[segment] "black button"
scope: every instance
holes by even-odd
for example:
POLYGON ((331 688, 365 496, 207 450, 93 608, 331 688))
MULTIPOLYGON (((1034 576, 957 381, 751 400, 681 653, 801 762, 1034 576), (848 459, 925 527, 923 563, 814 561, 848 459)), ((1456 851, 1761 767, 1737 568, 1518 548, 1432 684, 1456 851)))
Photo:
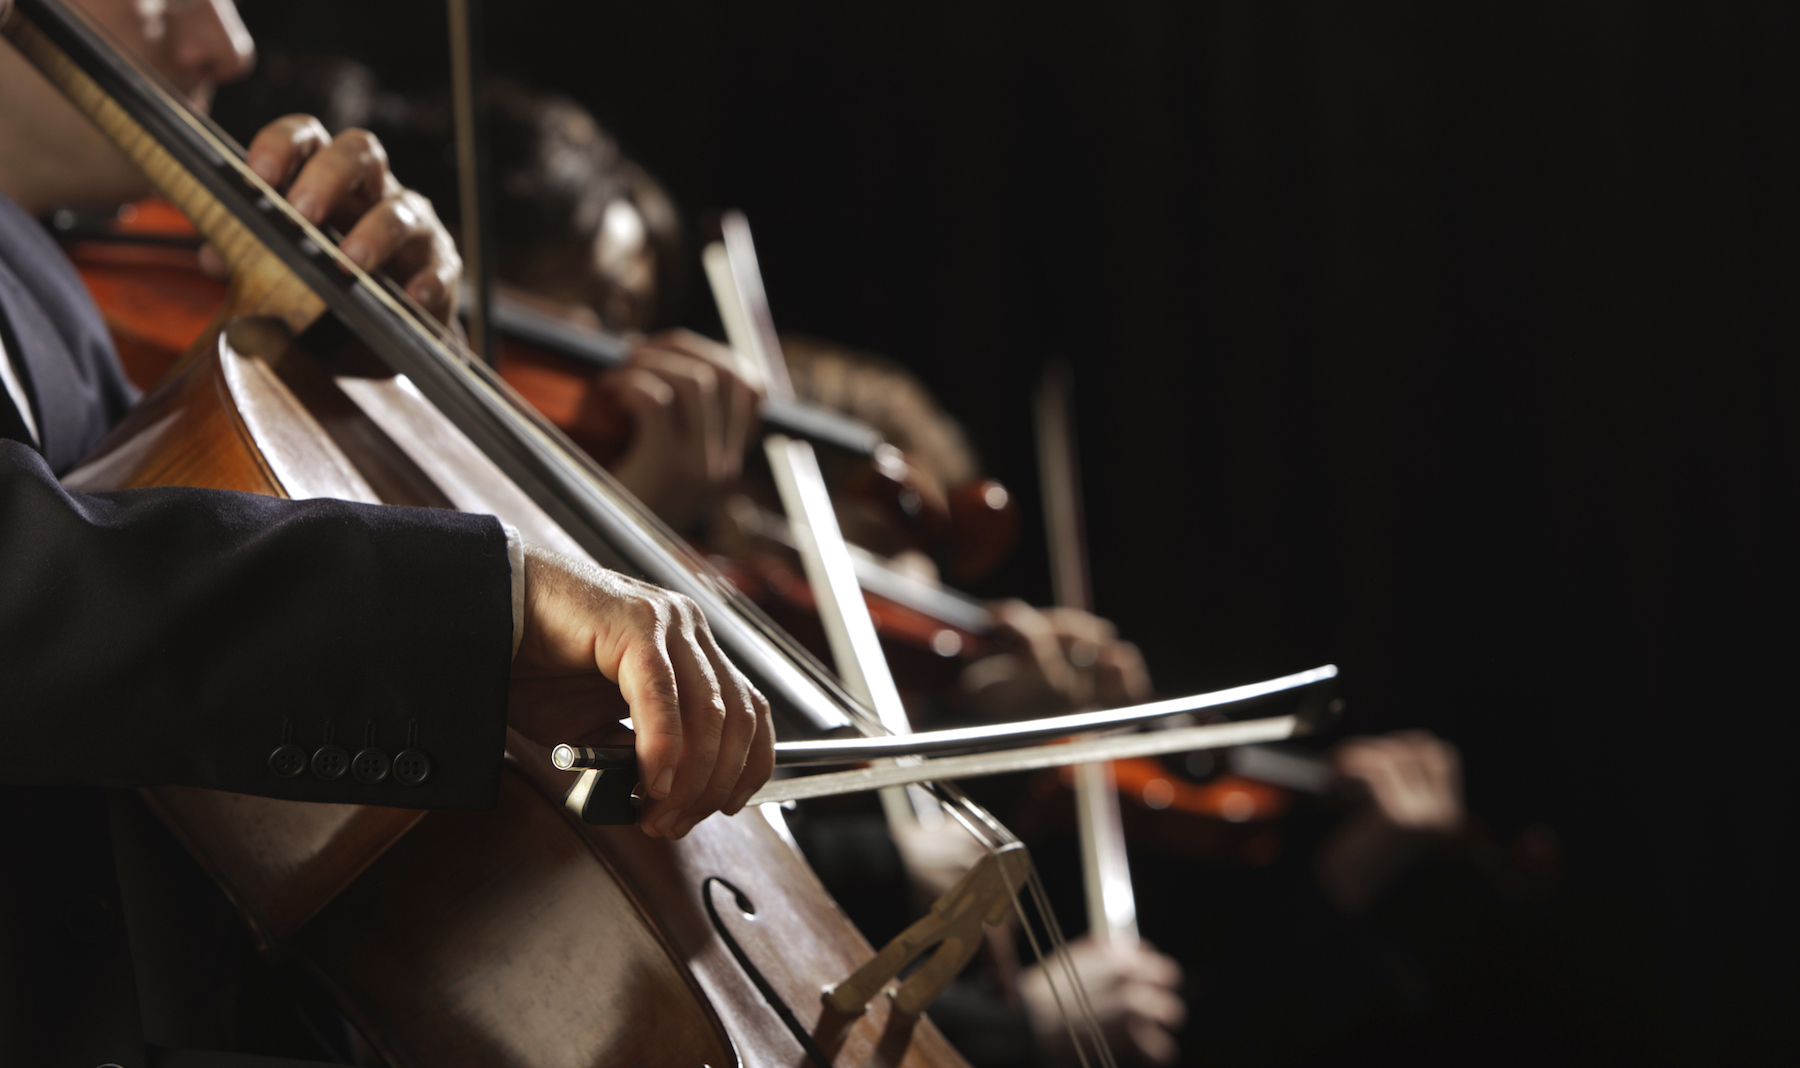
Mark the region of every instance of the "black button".
POLYGON ((304 750, 295 745, 283 744, 271 752, 269 759, 269 767, 278 777, 291 778, 301 775, 308 765, 308 757, 304 750))
POLYGON ((393 761, 393 774, 395 779, 402 784, 412 786, 422 784, 428 778, 431 768, 431 760, 422 750, 408 749, 397 754, 393 761))
POLYGON ((341 747, 334 745, 324 745, 313 754, 311 763, 314 774, 321 779, 334 780, 341 778, 349 769, 350 761, 348 753, 341 747))
POLYGON ((387 755, 379 749, 368 747, 356 753, 352 761, 351 770, 354 777, 357 781, 367 784, 379 783, 387 777, 389 772, 389 761, 387 755))

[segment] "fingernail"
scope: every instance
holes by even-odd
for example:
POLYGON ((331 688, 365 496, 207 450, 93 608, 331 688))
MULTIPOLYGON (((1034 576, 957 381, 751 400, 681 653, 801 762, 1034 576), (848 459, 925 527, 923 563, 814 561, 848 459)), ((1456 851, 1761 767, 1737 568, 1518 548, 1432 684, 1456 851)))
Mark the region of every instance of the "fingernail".
POLYGON ((319 222, 319 207, 317 199, 309 194, 302 194, 290 199, 290 203, 297 213, 310 222, 319 222))
POLYGON ((345 241, 339 246, 342 254, 358 267, 366 270, 372 265, 368 262, 371 254, 369 247, 359 239, 352 238, 345 241))
POLYGON ((682 814, 678 809, 667 813, 653 824, 658 836, 667 838, 671 836, 670 832, 680 818, 682 814))
POLYGON ((650 788, 651 795, 658 799, 666 797, 672 788, 674 773, 673 767, 665 767, 659 773, 655 781, 650 788))

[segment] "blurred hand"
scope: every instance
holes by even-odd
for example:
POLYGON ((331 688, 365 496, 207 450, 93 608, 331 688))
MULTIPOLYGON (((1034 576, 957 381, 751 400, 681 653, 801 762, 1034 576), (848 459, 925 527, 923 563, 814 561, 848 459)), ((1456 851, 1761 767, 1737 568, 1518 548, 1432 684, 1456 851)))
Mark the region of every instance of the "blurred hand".
MULTIPOLYGON (((250 144, 245 162, 270 185, 283 192, 294 208, 311 223, 335 225, 346 233, 338 248, 364 270, 384 269, 430 314, 447 323, 455 313, 462 262, 453 241, 426 197, 402 186, 389 170, 387 153, 373 133, 351 128, 332 138, 318 118, 291 114, 266 126, 250 144)), ((223 259, 210 246, 202 250, 202 267, 219 277, 226 273, 223 259)))
POLYGON ((914 903, 924 909, 934 903, 955 885, 988 851, 954 819, 945 819, 935 827, 927 828, 922 822, 898 822, 891 829, 906 872, 914 903))
POLYGON ((1459 754, 1456 747, 1425 731, 1407 731, 1381 737, 1348 739, 1333 753, 1333 762, 1342 774, 1366 785, 1369 800, 1345 820, 1321 847, 1316 871, 1328 895, 1346 914, 1362 912, 1425 851, 1461 831, 1464 815, 1459 754))
POLYGON ((629 712, 644 787, 650 799, 640 817, 640 827, 653 836, 679 838, 715 810, 735 814, 769 777, 775 764, 769 703, 724 656, 696 605, 689 598, 583 562, 527 547, 524 630, 513 665, 508 710, 510 725, 539 744, 604 744, 623 740, 618 721, 629 712))
POLYGON ((960 685, 974 709, 988 719, 1004 721, 1092 707, 1115 707, 1148 700, 1152 691, 1147 669, 1136 645, 1119 639, 1112 623, 1080 610, 1064 608, 1036 609, 1015 599, 989 605, 997 620, 995 639, 1007 651, 979 660, 965 669, 960 685))
MULTIPOLYGON (((1174 1062, 1179 1052, 1174 1035, 1186 1021, 1187 1007, 1178 992, 1183 974, 1176 962, 1142 943, 1126 948, 1084 937, 1069 944, 1070 957, 1086 991, 1104 1040, 1123 1061, 1164 1066, 1174 1062)), ((1061 1015, 1043 964, 1024 970, 1019 986, 1038 1045, 1049 1061, 1059 1064, 1077 1063, 1066 1024, 1061 1015)), ((1062 988, 1062 1005, 1074 1007, 1069 992, 1062 988)))
POLYGON ((661 332, 645 341, 633 352, 630 365, 602 376, 601 383, 633 418, 634 436, 622 455, 610 467, 613 474, 658 516, 677 529, 687 528, 742 471, 744 453, 755 423, 760 394, 736 373, 730 349, 687 330, 661 332))

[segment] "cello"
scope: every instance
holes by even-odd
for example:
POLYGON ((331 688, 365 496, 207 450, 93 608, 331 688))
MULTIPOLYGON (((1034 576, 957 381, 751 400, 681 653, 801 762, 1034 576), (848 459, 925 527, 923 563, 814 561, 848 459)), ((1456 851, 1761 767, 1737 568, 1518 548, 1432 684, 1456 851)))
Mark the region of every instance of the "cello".
MULTIPOLYGON (((924 1002, 871 998, 884 979, 862 942, 766 819, 716 820, 679 845, 585 824, 563 806, 568 785, 542 748, 513 736, 495 812, 425 814, 372 806, 312 805, 177 788, 149 790, 147 801, 237 906, 262 950, 295 958, 315 973, 371 1046, 390 1064, 959 1064, 921 1012, 924 1002), (830 1003, 817 997, 821 984, 849 974, 830 1003), (659 1028, 636 1026, 653 1012, 659 1028)), ((234 272, 227 312, 67 483, 78 490, 193 483, 264 494, 474 508, 505 516, 531 540, 648 576, 700 603, 721 642, 779 707, 784 730, 823 735, 858 730, 869 715, 555 430, 521 406, 494 374, 379 280, 356 269, 245 166, 233 145, 54 0, 25 0, 0 30, 134 160, 219 250, 234 272)), ((941 787, 947 809, 995 848, 1009 906, 1018 888, 1018 844, 980 811, 941 787)), ((904 965, 908 946, 872 958, 904 965)))
MULTIPOLYGON (((148 800, 238 907, 265 951, 289 953, 313 970, 388 1064, 791 1064, 812 1056, 768 1004, 786 997, 837 1060, 953 1065, 961 1062, 925 1021, 891 1014, 885 1002, 821 1030, 815 970, 847 973, 869 953, 779 836, 759 816, 706 827, 680 850, 663 849, 629 829, 590 829, 564 816, 545 754, 514 737, 496 811, 472 816, 343 805, 309 805, 178 789, 154 790, 148 800), (722 929, 761 965, 759 989, 726 947, 722 929)), ((234 267, 231 308, 166 381, 68 482, 83 489, 185 483, 283 495, 485 506, 549 545, 660 568, 710 602, 742 661, 762 663, 761 686, 782 704, 789 723, 842 731, 857 712, 823 677, 727 600, 703 569, 688 569, 665 532, 609 496, 606 481, 576 463, 553 433, 501 400, 505 392, 371 278, 347 272, 323 236, 301 225, 273 191, 254 182, 228 145, 60 5, 49 1, 16 7, 3 26, 8 37, 140 164, 234 267), (320 352, 347 329, 385 359, 413 359, 407 377, 332 375, 320 352), (470 430, 456 430, 424 396, 460 409, 470 430), (557 523, 516 484, 527 479, 562 516, 557 523), (477 436, 515 470, 511 477, 469 441, 477 436), (384 428, 362 404, 393 418, 384 428)))
MULTIPOLYGON (((854 1012, 818 1001, 818 976, 845 973, 870 953, 766 821, 718 821, 678 849, 617 829, 591 829, 566 817, 544 751, 513 737, 496 811, 471 816, 346 805, 311 805, 172 788, 149 791, 148 801, 238 907, 264 951, 289 953, 314 971, 375 1050, 390 1064, 960 1063, 925 1019, 879 1000, 854 1012), (654 1011, 657 1029, 635 1026, 654 1011)), ((67 480, 78 490, 192 483, 266 494, 480 508, 506 516, 533 540, 653 575, 703 604, 719 638, 780 706, 786 725, 817 733, 850 730, 865 714, 632 503, 549 427, 517 406, 502 384, 380 282, 354 268, 245 167, 232 146, 54 0, 32 0, 9 13, 0 29, 196 223, 234 270, 229 307, 156 391, 67 480), (369 355, 406 376, 370 367, 369 355)))

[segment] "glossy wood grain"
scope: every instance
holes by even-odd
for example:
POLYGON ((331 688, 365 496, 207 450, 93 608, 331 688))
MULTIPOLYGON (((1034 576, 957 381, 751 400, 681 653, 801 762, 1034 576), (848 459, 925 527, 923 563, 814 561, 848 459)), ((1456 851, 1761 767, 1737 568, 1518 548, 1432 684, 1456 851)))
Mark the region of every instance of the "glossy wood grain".
MULTIPOLYGON (((89 460, 63 480, 73 490, 100 490, 166 486, 202 486, 279 496, 377 500, 365 479, 285 385, 276 369, 291 348, 286 327, 273 319, 238 319, 224 333, 208 332, 172 379, 133 410, 89 460), (258 435, 281 449, 266 451, 258 443, 258 435)), ((292 802, 214 791, 166 787, 142 791, 147 801, 232 900, 264 949, 272 951, 420 818, 418 811, 347 805, 292 802)))
MULTIPOLYGON (((515 737, 499 810, 471 815, 300 803, 176 788, 147 791, 151 804, 232 898, 267 950, 297 955, 335 990, 358 1026, 391 1064, 536 1068, 680 1065, 796 1066, 807 1056, 721 941, 706 914, 704 897, 726 879, 760 905, 754 917, 715 901, 735 936, 838 1067, 962 1064, 930 1023, 892 1015, 884 998, 856 1018, 826 1011, 819 991, 869 958, 870 949, 804 864, 756 813, 707 821, 679 845, 648 838, 634 828, 589 828, 563 816, 560 801, 573 779, 551 768, 542 749, 515 737)), ((338 371, 292 340, 276 319, 239 319, 199 347, 73 478, 87 489, 202 484, 282 496, 330 496, 456 507, 499 514, 534 539, 579 555, 574 544, 402 379, 338 371)))
POLYGON ((432 813, 296 937, 292 949, 332 983, 365 1036, 395 1068, 590 1068, 601 1065, 727 1068, 737 1060, 725 1031, 692 977, 627 886, 517 772, 503 775, 498 808, 487 813, 432 813))
MULTIPOLYGON (((885 996, 875 998, 863 1015, 845 1016, 831 1011, 822 1000, 824 987, 849 975, 875 953, 808 866, 754 808, 733 817, 715 817, 701 823, 680 844, 649 838, 633 827, 588 827, 566 816, 566 825, 638 895, 736 1037, 738 1052, 746 1066, 805 1065, 805 1049, 769 1009, 713 927, 705 905, 708 896, 733 937, 836 1068, 865 1068, 878 1065, 963 1066, 963 1060, 927 1019, 901 1017, 885 996), (754 911, 746 914, 719 881, 741 890, 754 911)), ((509 752, 515 766, 548 799, 561 800, 574 777, 553 768, 544 749, 515 736, 509 752)))

